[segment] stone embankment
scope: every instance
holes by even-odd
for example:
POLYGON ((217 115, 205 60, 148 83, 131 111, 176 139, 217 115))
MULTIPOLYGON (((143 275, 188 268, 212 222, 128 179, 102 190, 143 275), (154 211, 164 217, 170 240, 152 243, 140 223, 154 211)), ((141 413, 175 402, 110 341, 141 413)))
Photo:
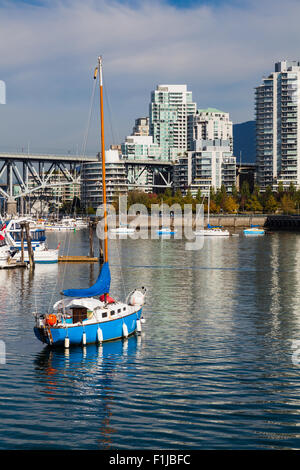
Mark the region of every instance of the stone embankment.
MULTIPOLYGON (((266 215, 211 215, 209 219, 210 225, 217 225, 225 227, 238 228, 249 227, 251 224, 254 225, 264 226, 268 216, 266 215)), ((157 226, 161 227, 163 224, 168 224, 169 219, 171 226, 175 227, 184 224, 184 218, 178 217, 155 217, 151 218, 144 215, 139 215, 138 218, 141 228, 151 228, 151 221, 157 226)), ((207 216, 205 213, 204 222, 204 227, 208 226, 207 225, 207 216)), ((136 218, 132 216, 128 218, 128 223, 134 220, 136 218)), ((193 227, 195 224, 195 216, 193 216, 193 227)), ((117 225, 119 222, 117 216, 117 225)))

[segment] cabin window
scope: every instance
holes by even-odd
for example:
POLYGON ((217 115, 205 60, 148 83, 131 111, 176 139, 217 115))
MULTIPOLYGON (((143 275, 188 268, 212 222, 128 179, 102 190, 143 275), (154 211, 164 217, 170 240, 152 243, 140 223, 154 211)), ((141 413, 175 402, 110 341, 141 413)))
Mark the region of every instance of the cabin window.
POLYGON ((121 307, 120 310, 119 308, 117 312, 120 313, 121 313, 121 307))
POLYGON ((111 312, 111 315, 115 315, 115 311, 113 309, 111 312))
POLYGON ((126 307, 123 307, 123 311, 126 311, 126 307))
POLYGON ((102 318, 106 318, 107 316, 107 312, 103 312, 102 314, 102 318))

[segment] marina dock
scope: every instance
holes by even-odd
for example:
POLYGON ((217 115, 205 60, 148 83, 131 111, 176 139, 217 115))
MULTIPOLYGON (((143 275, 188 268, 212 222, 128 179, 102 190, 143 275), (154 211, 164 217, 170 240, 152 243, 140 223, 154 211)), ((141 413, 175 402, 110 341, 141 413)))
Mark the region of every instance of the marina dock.
POLYGON ((80 256, 59 256, 58 261, 59 262, 84 262, 89 263, 98 262, 99 260, 99 258, 98 257, 80 256))
POLYGON ((0 266, 0 269, 10 269, 21 268, 25 268, 27 267, 27 263, 23 262, 13 262, 15 263, 8 264, 4 266, 0 266))

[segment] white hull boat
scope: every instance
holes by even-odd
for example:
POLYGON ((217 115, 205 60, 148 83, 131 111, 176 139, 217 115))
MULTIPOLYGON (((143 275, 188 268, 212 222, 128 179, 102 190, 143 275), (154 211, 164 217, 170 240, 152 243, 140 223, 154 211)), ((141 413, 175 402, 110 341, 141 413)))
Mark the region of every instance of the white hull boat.
POLYGON ((49 224, 51 225, 45 225, 45 230, 48 231, 74 231, 75 229, 75 227, 74 226, 58 224, 57 225, 53 225, 49 224))
POLYGON ((135 229, 134 228, 130 228, 126 226, 122 227, 122 226, 112 229, 109 229, 110 234, 111 233, 118 234, 130 234, 135 233, 135 229))
POLYGON ((201 236, 220 237, 225 237, 230 236, 230 232, 227 230, 223 230, 219 228, 213 228, 209 229, 204 229, 199 231, 195 231, 194 234, 197 236, 201 236))
POLYGON ((1 231, 0 232, 0 266, 1 268, 9 265, 12 258, 15 259, 15 255, 18 253, 18 249, 10 249, 10 248, 6 241, 5 234, 5 229, 1 231))
POLYGON ((195 237, 196 236, 201 236, 220 237, 225 237, 230 236, 230 232, 228 230, 224 230, 221 226, 211 226, 209 222, 210 212, 210 193, 209 191, 208 198, 208 203, 207 224, 207 228, 205 229, 199 230, 194 232, 195 237))
MULTIPOLYGON (((45 229, 34 228, 31 223, 30 234, 32 247, 34 254, 34 259, 36 263, 57 263, 59 254, 59 246, 55 249, 48 249, 46 242, 45 229)), ((25 222, 28 220, 19 218, 21 219, 13 219, 7 222, 3 228, 3 234, 5 234, 5 239, 9 249, 17 251, 17 253, 13 259, 21 260, 21 229, 20 222, 25 222)), ((24 238, 24 261, 29 262, 28 248, 26 236, 24 238)))
MULTIPOLYGON (((49 264, 58 263, 59 251, 59 249, 47 249, 41 250, 35 249, 34 252, 34 259, 35 263, 40 264, 49 264)), ((24 250, 24 262, 29 262, 29 259, 28 250, 24 250)), ((15 257, 16 260, 19 261, 21 260, 21 252, 19 252, 15 257)))
POLYGON ((9 265, 12 258, 13 259, 15 260, 14 254, 10 251, 8 245, 7 247, 6 242, 4 245, 0 246, 0 266, 1 268, 9 265))

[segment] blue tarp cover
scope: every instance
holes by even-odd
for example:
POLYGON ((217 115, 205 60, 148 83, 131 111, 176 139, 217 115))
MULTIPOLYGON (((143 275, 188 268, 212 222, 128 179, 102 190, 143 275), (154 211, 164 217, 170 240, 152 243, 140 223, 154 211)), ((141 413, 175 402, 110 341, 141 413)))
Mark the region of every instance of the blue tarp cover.
POLYGON ((108 294, 109 292, 111 279, 109 266, 108 262, 103 264, 101 271, 95 284, 88 288, 84 289, 69 289, 62 291, 62 294, 69 297, 88 297, 99 296, 103 294, 108 294))

